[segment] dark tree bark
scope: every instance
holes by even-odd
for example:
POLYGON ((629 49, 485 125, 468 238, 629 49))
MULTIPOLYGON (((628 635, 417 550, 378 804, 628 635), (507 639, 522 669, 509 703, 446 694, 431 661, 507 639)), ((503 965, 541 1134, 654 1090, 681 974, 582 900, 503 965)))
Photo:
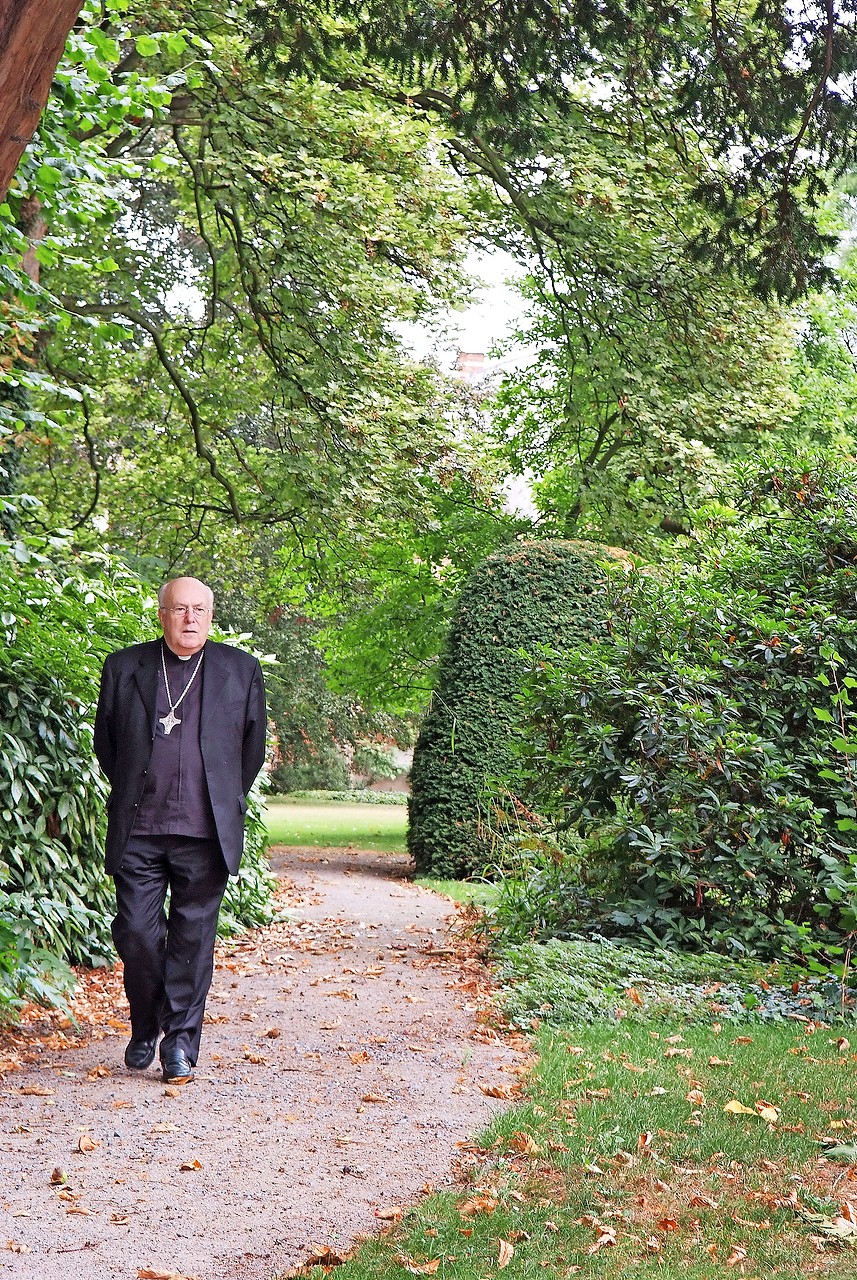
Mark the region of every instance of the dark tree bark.
POLYGON ((82 7, 82 0, 0 0, 0 199, 4 199, 21 155, 34 132, 46 102, 52 79, 69 33, 82 7))

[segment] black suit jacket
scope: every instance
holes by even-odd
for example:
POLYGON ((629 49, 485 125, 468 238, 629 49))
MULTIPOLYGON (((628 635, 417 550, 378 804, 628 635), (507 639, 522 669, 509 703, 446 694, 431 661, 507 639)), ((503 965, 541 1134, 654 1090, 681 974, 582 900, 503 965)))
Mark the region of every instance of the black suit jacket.
MULTIPOLYGON (((258 659, 240 649, 208 640, 205 647, 201 709, 200 748, 219 842, 230 873, 237 874, 242 853, 246 797, 264 761, 267 723, 263 677, 258 659)), ((118 868, 128 844, 143 790, 154 741, 158 677, 161 661, 161 640, 135 645, 109 655, 103 669, 94 733, 95 754, 111 785, 106 846, 106 870, 112 875, 118 868)))

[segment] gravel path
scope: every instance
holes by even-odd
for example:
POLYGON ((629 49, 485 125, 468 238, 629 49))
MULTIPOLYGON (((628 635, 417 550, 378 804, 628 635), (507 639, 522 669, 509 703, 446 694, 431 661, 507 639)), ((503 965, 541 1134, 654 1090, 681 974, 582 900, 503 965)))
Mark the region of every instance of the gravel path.
POLYGON ((155 1069, 135 1075, 120 1065, 128 1028, 115 979, 106 983, 99 1035, 66 1047, 60 1034, 33 1036, 24 1069, 5 1074, 0 1092, 0 1275, 45 1280, 136 1280, 138 1275, 179 1273, 200 1280, 269 1280, 325 1248, 344 1249, 357 1235, 378 1229, 390 1209, 413 1202, 427 1185, 447 1182, 457 1145, 473 1135, 499 1105, 483 1089, 510 1097, 521 1058, 477 1019, 476 1002, 485 978, 475 960, 450 953, 445 943, 450 903, 403 881, 405 859, 367 853, 294 849, 275 851, 275 868, 282 879, 290 919, 219 949, 197 1079, 185 1088, 166 1088, 155 1069))

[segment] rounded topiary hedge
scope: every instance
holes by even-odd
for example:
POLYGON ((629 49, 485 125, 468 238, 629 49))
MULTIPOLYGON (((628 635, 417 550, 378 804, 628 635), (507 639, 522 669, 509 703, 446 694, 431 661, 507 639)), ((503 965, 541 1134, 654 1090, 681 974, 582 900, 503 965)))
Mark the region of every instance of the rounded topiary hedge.
POLYGON ((605 548, 561 540, 521 542, 494 553, 472 573, 465 584, 441 660, 437 685, 416 745, 411 776, 408 845, 419 873, 448 879, 483 873, 494 857, 488 825, 491 783, 507 774, 512 766, 509 735, 516 720, 516 699, 527 664, 521 651, 534 651, 540 644, 561 647, 567 638, 595 638, 603 625, 606 602, 606 574, 597 562, 614 553, 605 548))

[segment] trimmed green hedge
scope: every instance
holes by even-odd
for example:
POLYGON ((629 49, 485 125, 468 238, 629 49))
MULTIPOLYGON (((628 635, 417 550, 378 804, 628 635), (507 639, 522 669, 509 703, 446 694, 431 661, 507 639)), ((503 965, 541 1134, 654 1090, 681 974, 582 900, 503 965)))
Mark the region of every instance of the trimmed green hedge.
POLYGON ((598 561, 612 554, 606 549, 563 540, 521 542, 494 553, 470 575, 464 587, 442 659, 436 689, 416 745, 411 777, 409 848, 420 874, 443 878, 460 878, 484 871, 495 855, 488 819, 498 780, 511 768, 510 735, 518 713, 516 701, 527 666, 523 653, 544 644, 558 646, 571 640, 593 639, 601 634, 605 609, 605 574, 598 561))

